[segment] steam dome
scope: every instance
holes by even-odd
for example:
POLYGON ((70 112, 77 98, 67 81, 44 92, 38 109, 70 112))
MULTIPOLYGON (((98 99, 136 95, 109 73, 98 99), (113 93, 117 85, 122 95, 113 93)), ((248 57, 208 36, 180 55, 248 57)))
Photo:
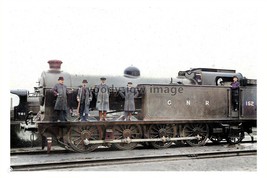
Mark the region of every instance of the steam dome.
POLYGON ((124 71, 124 76, 128 78, 136 78, 140 77, 140 71, 137 67, 131 66, 129 67, 127 67, 124 71))

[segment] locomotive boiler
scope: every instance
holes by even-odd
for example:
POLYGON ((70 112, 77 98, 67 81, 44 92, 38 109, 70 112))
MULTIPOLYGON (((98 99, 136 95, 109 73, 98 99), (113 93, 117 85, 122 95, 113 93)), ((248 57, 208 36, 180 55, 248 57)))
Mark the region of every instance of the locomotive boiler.
MULTIPOLYGON (((65 83, 68 88, 74 89, 73 94, 68 96, 68 102, 69 106, 68 115, 68 120, 73 120, 77 118, 76 115, 77 103, 76 99, 77 90, 80 86, 83 79, 88 79, 90 88, 99 83, 99 78, 102 76, 92 75, 78 75, 69 73, 61 70, 62 61, 58 60, 48 60, 49 68, 47 71, 43 71, 37 82, 38 86, 34 87, 34 93, 31 93, 27 90, 16 89, 9 92, 18 97, 19 103, 17 106, 11 107, 10 112, 11 148, 17 148, 35 146, 39 146, 41 143, 41 135, 37 131, 37 127, 35 123, 32 119, 36 120, 42 118, 43 121, 50 121, 55 115, 54 110, 55 98, 51 94, 50 90, 57 82, 57 78, 62 75, 65 79, 65 83)), ((137 68, 130 66, 124 70, 124 76, 108 76, 108 85, 113 88, 114 91, 126 85, 129 79, 136 83, 169 83, 169 78, 138 78, 140 72, 137 68)), ((111 97, 112 103, 111 108, 115 108, 118 112, 122 112, 123 104, 119 98, 114 97, 115 92, 111 92, 111 97)), ((95 112, 96 98, 95 96, 90 106, 93 114, 95 112)))
POLYGON ((234 70, 202 68, 197 68, 185 71, 180 71, 177 78, 173 79, 161 78, 162 79, 144 78, 140 77, 135 79, 130 78, 136 86, 139 92, 139 96, 135 99, 136 109, 130 121, 123 121, 123 100, 118 93, 126 84, 130 79, 118 76, 107 76, 107 82, 110 87, 110 109, 106 122, 99 122, 98 113, 96 110, 96 94, 90 104, 90 116, 87 122, 80 122, 77 115, 77 100, 76 102, 77 91, 83 79, 86 79, 91 87, 93 93, 94 85, 98 84, 100 76, 95 76, 73 75, 61 71, 60 66, 62 62, 58 60, 49 60, 50 70, 43 72, 39 81, 39 86, 34 89, 39 95, 40 112, 32 117, 28 117, 27 122, 21 124, 21 127, 27 130, 36 130, 41 136, 43 140, 42 147, 47 146, 48 151, 50 151, 52 143, 56 142, 67 149, 79 152, 86 152, 96 150, 100 145, 113 146, 119 149, 134 149, 139 143, 148 144, 155 148, 166 148, 179 141, 194 146, 204 145, 209 139, 215 142, 219 142, 224 139, 231 143, 239 143, 244 137, 244 132, 251 133, 252 127, 256 127, 257 109, 257 84, 255 79, 247 79, 234 70), (55 122, 57 116, 53 109, 56 99, 51 90, 60 75, 65 78, 65 85, 74 91, 68 95, 68 122, 55 122), (230 86, 233 76, 237 76, 240 80, 239 97, 239 107, 237 111, 233 110, 231 99, 231 90, 230 86))

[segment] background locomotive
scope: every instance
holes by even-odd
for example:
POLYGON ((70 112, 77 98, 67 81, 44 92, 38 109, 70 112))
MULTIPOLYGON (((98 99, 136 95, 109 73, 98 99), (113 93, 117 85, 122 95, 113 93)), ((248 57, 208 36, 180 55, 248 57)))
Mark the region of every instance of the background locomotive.
POLYGON ((136 111, 130 121, 122 121, 123 100, 118 93, 121 87, 125 87, 130 78, 114 76, 107 77, 107 83, 110 87, 110 111, 108 115, 108 121, 104 122, 98 122, 98 112, 95 112, 96 98, 93 99, 90 105, 91 110, 89 122, 80 122, 75 114, 77 107, 76 94, 82 80, 85 79, 92 85, 98 84, 100 76, 95 76, 73 75, 60 70, 61 61, 57 60, 49 60, 50 70, 43 72, 39 81, 39 86, 35 88, 36 95, 39 99, 40 109, 36 115, 32 114, 28 115, 26 122, 21 124, 21 127, 27 130, 36 131, 42 136, 43 141, 42 146, 47 145, 48 151, 51 149, 52 140, 56 140, 59 144, 67 149, 80 152, 94 151, 100 145, 112 145, 119 149, 132 149, 136 147, 138 143, 148 143, 156 148, 165 148, 170 146, 174 142, 183 140, 187 144, 194 146, 204 145, 208 139, 218 143, 224 138, 230 143, 239 143, 244 137, 244 132, 251 133, 252 127, 256 127, 257 91, 256 80, 244 78, 241 73, 237 73, 233 70, 199 68, 186 71, 180 71, 177 78, 169 80, 164 78, 158 79, 141 78, 131 79, 135 85, 136 83, 139 91, 139 96, 136 100, 136 111), (53 109, 55 102, 55 97, 51 91, 59 76, 65 77, 65 84, 69 88, 74 89, 74 92, 68 96, 69 114, 68 122, 52 122, 56 116, 53 109), (238 76, 241 84, 239 93, 239 108, 237 112, 232 109, 230 84, 233 76, 238 76))
POLYGON ((36 146, 40 145, 41 140, 38 133, 34 132, 37 130, 33 130, 30 132, 24 132, 26 131, 20 128, 20 123, 25 122, 26 118, 37 114, 38 113, 40 109, 39 98, 36 94, 37 93, 31 93, 27 90, 18 89, 16 90, 12 90, 10 91, 11 95, 11 99, 10 118, 10 125, 11 137, 10 145, 11 143, 11 148, 18 148, 25 147, 36 146), (30 112, 29 115, 28 117, 28 112, 30 112))

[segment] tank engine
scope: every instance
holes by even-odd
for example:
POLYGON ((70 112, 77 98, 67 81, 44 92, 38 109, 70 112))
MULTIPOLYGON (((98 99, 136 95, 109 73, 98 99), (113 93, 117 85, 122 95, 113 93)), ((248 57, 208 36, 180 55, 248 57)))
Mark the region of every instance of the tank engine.
POLYGON ((36 92, 38 93, 41 108, 40 112, 31 119, 31 122, 21 124, 21 127, 30 130, 37 128, 38 132, 47 143, 43 142, 43 148, 46 144, 49 152, 51 148, 52 140, 56 140, 59 144, 67 149, 79 152, 86 152, 95 150, 101 145, 112 145, 119 149, 132 149, 136 147, 138 143, 143 143, 151 145, 156 148, 165 148, 170 146, 173 142, 182 141, 192 146, 197 146, 204 145, 208 139, 218 143, 224 138, 230 143, 239 143, 244 137, 244 132, 251 133, 252 127, 256 127, 257 91, 256 80, 248 79, 233 70, 201 68, 192 69, 187 71, 180 71, 176 79, 148 79, 141 78, 133 79, 139 91, 139 95, 136 101, 136 110, 130 121, 122 121, 123 100, 118 93, 120 88, 124 87, 129 79, 123 77, 113 76, 108 77, 108 83, 110 87, 110 111, 108 115, 108 121, 104 122, 100 122, 96 112, 96 98, 94 97, 90 105, 91 111, 90 119, 86 122, 80 122, 75 114, 77 107, 77 100, 76 102, 77 90, 82 80, 86 79, 92 86, 98 83, 100 76, 93 76, 73 75, 61 71, 60 66, 62 62, 57 60, 49 60, 50 70, 42 73, 36 92), (75 90, 68 97, 69 117, 67 122, 54 122, 56 115, 53 109, 56 99, 51 90, 59 76, 64 76, 66 86, 75 90), (233 76, 237 76, 240 80, 241 85, 239 89, 239 107, 237 111, 232 110, 230 81, 231 83, 233 76))

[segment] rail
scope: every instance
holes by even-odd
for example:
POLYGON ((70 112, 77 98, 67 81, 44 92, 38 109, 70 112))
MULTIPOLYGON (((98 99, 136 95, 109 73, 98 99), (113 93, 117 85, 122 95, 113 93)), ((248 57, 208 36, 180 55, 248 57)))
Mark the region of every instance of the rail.
POLYGON ((225 157, 231 157, 242 156, 255 155, 257 154, 257 150, 237 150, 235 151, 219 151, 207 152, 192 154, 192 153, 173 155, 162 155, 156 156, 158 155, 148 156, 143 156, 118 158, 101 159, 95 160, 73 160, 57 162, 50 162, 35 164, 25 164, 11 165, 11 171, 39 171, 46 170, 61 169, 76 168, 96 166, 105 166, 117 164, 126 164, 140 162, 155 162, 164 161, 177 160, 200 159, 207 159, 225 157))

